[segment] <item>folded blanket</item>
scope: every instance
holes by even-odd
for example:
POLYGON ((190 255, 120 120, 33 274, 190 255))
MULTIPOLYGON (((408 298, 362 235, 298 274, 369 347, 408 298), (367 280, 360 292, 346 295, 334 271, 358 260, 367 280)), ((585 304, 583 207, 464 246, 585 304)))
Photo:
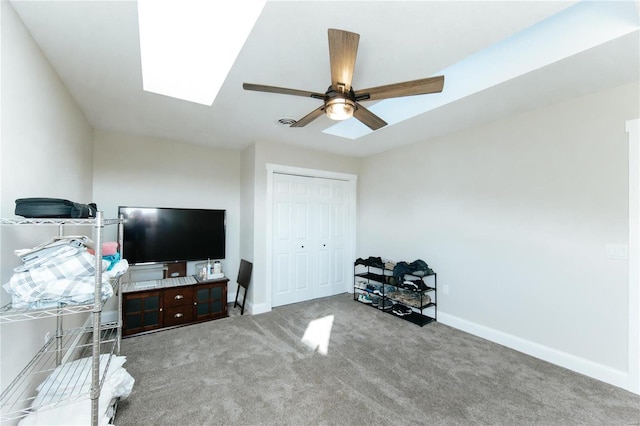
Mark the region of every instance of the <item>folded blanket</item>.
MULTIPOLYGON (((21 272, 15 272, 9 282, 3 286, 12 297, 13 308, 29 308, 31 303, 36 303, 40 305, 57 302, 72 304, 90 303, 93 299, 95 288, 95 257, 82 248, 66 247, 60 256, 52 257, 34 267, 21 272)), ((101 298, 105 300, 114 294, 108 276, 103 276, 101 287, 101 298)), ((104 271, 109 266, 109 262, 103 261, 102 267, 104 271)))
POLYGON ((71 245, 60 245, 62 246, 49 247, 41 250, 37 256, 28 257, 23 264, 15 268, 14 267, 14 272, 24 272, 30 269, 37 268, 49 262, 58 260, 58 262, 62 259, 69 257, 74 256, 78 253, 79 248, 71 245))
MULTIPOLYGON (((57 367, 45 381, 38 386, 38 394, 32 405, 38 408, 20 421, 19 426, 44 425, 86 425, 91 424, 91 400, 87 398, 91 383, 91 358, 83 358, 57 367), (79 392, 86 394, 73 400, 68 400, 72 388, 75 395, 79 392)), ((100 393, 98 425, 109 425, 109 420, 113 415, 112 404, 118 398, 126 398, 131 393, 135 380, 122 366, 126 361, 126 357, 113 355, 100 393)), ((100 358, 100 376, 102 377, 109 355, 102 354, 100 358)))
POLYGON ((123 274, 128 270, 129 265, 127 259, 121 259, 115 263, 112 263, 111 267, 107 271, 103 271, 103 276, 105 275, 111 278, 114 278, 123 274))
MULTIPOLYGON (((76 394, 82 394, 89 393, 91 384, 92 357, 86 357, 58 366, 37 388, 38 394, 34 400, 32 405, 39 406, 57 402, 70 397, 72 391, 76 394)), ((108 362, 109 368, 104 382, 118 391, 116 396, 125 397, 129 395, 134 381, 122 367, 126 361, 126 356, 112 356, 109 362, 109 354, 101 354, 99 364, 99 374, 101 379, 103 375, 108 362)))

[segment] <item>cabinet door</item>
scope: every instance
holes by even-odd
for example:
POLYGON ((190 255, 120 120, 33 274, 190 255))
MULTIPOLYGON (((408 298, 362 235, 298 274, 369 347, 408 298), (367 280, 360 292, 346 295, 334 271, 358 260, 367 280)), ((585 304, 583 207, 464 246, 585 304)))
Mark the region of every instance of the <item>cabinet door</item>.
POLYGON ((159 328, 163 327, 161 311, 162 311, 161 300, 162 295, 161 291, 148 291, 150 292, 127 293, 123 295, 123 336, 159 328))
POLYGON ((227 294, 226 282, 214 283, 203 284, 195 286, 194 299, 195 299, 194 308, 194 321, 223 317, 227 316, 227 306, 226 302, 227 294))

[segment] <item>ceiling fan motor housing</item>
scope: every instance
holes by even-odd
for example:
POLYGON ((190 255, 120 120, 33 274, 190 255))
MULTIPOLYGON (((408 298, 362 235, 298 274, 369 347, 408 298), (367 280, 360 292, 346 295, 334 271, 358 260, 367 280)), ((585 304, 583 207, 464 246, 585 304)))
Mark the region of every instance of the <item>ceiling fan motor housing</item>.
POLYGON ((330 119, 337 120, 344 120, 352 117, 357 107, 354 90, 350 89, 348 92, 342 91, 338 92, 331 86, 330 86, 325 94, 325 99, 324 101, 326 114, 330 119))

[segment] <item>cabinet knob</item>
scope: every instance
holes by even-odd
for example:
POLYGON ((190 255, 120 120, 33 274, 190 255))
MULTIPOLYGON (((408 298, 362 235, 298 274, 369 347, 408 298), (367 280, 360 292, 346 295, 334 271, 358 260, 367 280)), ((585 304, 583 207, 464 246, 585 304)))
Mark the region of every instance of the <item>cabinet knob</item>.
POLYGON ((184 298, 184 296, 179 294, 175 296, 174 299, 176 300, 180 300, 184 298))
POLYGON ((162 306, 159 310, 159 311, 163 311, 163 310, 162 306))
POLYGON ((183 314, 181 313, 176 313, 174 316, 174 318, 179 318, 183 317, 183 314))

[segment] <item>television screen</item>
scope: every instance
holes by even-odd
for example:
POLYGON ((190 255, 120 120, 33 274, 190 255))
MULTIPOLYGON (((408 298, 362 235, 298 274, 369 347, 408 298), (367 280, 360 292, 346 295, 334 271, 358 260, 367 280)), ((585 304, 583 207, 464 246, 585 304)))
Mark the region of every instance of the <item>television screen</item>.
POLYGON ((171 208, 125 207, 120 205, 119 212, 124 218, 123 257, 131 264, 170 262, 225 258, 225 220, 226 210, 171 208))

